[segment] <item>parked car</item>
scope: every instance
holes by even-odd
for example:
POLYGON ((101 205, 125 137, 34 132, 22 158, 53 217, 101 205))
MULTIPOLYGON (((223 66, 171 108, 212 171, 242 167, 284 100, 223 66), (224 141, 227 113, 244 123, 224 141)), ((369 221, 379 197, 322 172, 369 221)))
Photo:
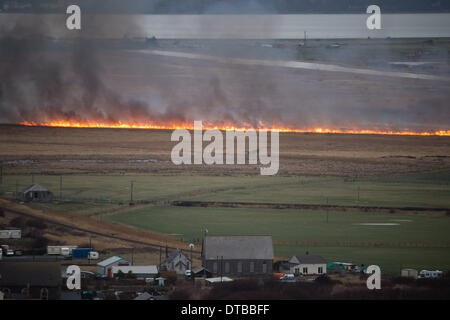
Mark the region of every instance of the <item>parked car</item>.
POLYGON ((295 275, 293 274, 285 274, 284 276, 279 279, 282 281, 296 281, 295 279, 295 275))
POLYGON ((6 256, 14 256, 14 251, 12 249, 8 249, 6 252, 6 256))
POLYGON ((23 255, 23 251, 21 250, 15 250, 14 253, 15 256, 22 256, 23 255))

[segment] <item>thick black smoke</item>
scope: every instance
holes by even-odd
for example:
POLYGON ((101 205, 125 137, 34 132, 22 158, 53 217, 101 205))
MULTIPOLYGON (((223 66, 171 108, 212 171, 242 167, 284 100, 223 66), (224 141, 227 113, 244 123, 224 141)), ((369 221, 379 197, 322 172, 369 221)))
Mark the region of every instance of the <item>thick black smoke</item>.
MULTIPOLYGON (((46 123, 56 120, 96 122, 106 124, 121 122, 133 124, 169 125, 173 122, 191 124, 194 119, 217 125, 253 126, 284 127, 307 129, 318 127, 331 127, 337 129, 448 129, 449 118, 448 103, 448 85, 431 81, 412 81, 365 77, 299 70, 231 65, 205 61, 161 57, 111 48, 117 41, 93 40, 90 26, 104 25, 104 32, 113 32, 114 25, 104 17, 84 17, 83 28, 77 37, 63 37, 59 31, 65 28, 65 19, 57 26, 46 24, 44 18, 26 18, 26 22, 12 25, 0 24, 0 123, 20 123, 25 122, 46 123)), ((256 44, 259 49, 247 45, 241 46, 230 40, 223 42, 208 42, 207 53, 215 56, 236 57, 245 56, 250 50, 261 50, 261 42, 256 44)), ((272 47, 264 59, 280 59, 283 51, 272 47)), ((337 54, 324 47, 322 56, 330 60, 337 54)), ((131 31, 139 31, 139 22, 126 27, 131 31)), ((180 45, 171 50, 197 50, 180 45)), ((126 38, 117 43, 131 49, 126 38)), ((347 54, 354 60, 358 60, 358 52, 347 54)))

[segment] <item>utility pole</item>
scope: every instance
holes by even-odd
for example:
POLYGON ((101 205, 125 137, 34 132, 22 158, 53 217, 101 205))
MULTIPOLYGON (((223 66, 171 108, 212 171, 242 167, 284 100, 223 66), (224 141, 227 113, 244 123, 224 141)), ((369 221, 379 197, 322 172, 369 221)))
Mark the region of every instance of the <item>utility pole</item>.
POLYGON ((134 185, 134 181, 131 181, 130 197, 130 204, 133 204, 133 193, 134 185))
POLYGON ((62 176, 60 176, 60 200, 62 200, 62 176))

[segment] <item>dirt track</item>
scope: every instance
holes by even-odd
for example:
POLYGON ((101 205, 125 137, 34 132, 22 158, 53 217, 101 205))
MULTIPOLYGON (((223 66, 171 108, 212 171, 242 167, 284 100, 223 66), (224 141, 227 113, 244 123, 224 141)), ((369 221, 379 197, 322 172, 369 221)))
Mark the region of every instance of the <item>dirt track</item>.
MULTIPOLYGON (((46 211, 45 213, 40 210, 35 210, 28 207, 5 200, 0 199, 0 207, 6 211, 17 215, 41 219, 47 223, 67 230, 65 231, 76 231, 97 236, 100 247, 106 243, 106 248, 111 247, 111 240, 121 243, 126 243, 130 245, 142 247, 152 247, 156 250, 166 246, 170 249, 179 248, 184 249, 188 249, 187 244, 164 235, 135 228, 118 224, 112 222, 96 220, 88 217, 75 217, 62 213, 46 211), (104 238, 103 241, 98 238, 104 238)), ((192 251, 198 255, 198 251, 192 251)))

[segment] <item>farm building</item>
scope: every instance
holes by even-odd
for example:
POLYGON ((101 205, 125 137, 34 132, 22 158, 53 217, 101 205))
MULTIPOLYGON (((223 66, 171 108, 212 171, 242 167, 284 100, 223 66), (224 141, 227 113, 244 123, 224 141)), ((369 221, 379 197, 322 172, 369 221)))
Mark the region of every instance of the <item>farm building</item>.
POLYGON ((193 276, 197 278, 208 278, 212 277, 212 273, 207 269, 203 267, 199 266, 200 267, 194 267, 192 270, 193 276))
POLYGON ((416 279, 418 278, 418 271, 414 269, 413 269, 406 268, 401 270, 401 276, 404 277, 410 277, 416 279))
POLYGON ((313 275, 322 274, 326 273, 327 264, 324 258, 318 255, 311 255, 307 254, 305 255, 295 255, 288 261, 291 265, 290 272, 297 275, 313 275))
POLYGON ((191 269, 191 260, 179 249, 175 249, 175 250, 171 252, 161 264, 160 269, 171 271, 175 271, 178 274, 185 274, 185 271, 191 269))
POLYGON ((131 273, 132 274, 138 279, 155 278, 158 274, 158 270, 157 266, 153 265, 148 265, 150 266, 113 266, 112 269, 112 277, 113 277, 117 276, 120 272, 127 274, 131 273))
POLYGON ((5 230, 0 230, 0 239, 20 239, 21 237, 21 229, 3 229, 5 230))
POLYGON ((111 277, 112 275, 112 268, 115 266, 130 266, 131 264, 130 262, 126 260, 119 256, 114 256, 102 261, 97 264, 97 273, 103 276, 106 276, 111 277))
POLYGON ((61 276, 60 269, 60 264, 55 262, 31 262, 27 261, 23 262, 17 262, 9 261, 7 262, 0 262, 0 286, 8 298, 29 299, 58 300, 60 297, 61 276))
POLYGON ((38 184, 33 184, 19 193, 18 196, 19 200, 26 202, 37 201, 42 202, 49 201, 53 200, 53 193, 48 190, 40 185, 38 184))
POLYGON ((203 266, 215 274, 257 275, 272 274, 274 256, 272 236, 206 236, 203 241, 202 256, 202 260, 203 266))

